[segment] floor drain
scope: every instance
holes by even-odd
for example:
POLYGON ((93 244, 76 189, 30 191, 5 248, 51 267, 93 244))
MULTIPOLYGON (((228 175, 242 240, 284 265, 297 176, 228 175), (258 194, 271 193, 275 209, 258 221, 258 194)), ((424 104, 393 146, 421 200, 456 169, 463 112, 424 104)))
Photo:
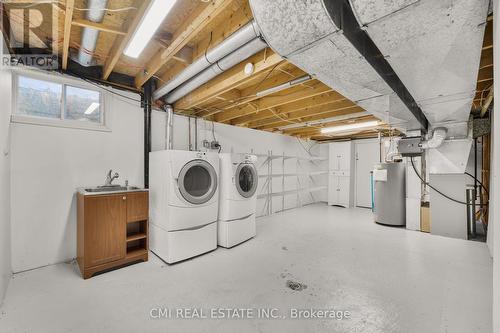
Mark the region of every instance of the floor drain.
POLYGON ((307 288, 307 285, 304 284, 299 282, 288 280, 286 283, 287 287, 295 291, 301 291, 307 288))

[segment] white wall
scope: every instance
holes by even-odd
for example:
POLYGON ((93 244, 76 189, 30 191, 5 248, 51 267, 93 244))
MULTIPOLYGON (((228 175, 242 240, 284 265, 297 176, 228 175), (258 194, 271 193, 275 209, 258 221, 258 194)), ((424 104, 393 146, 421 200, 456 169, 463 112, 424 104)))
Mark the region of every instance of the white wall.
MULTIPOLYGON (((300 142, 295 138, 289 136, 215 123, 214 132, 216 138, 222 146, 222 152, 266 154, 271 150, 273 155, 283 155, 307 157, 309 152, 305 151, 313 145, 310 151, 313 155, 328 157, 327 145, 322 145, 304 141, 300 142)), ((273 197, 272 211, 276 212, 285 209, 320 201, 326 201, 326 190, 309 194, 303 192, 299 198, 295 195, 286 195, 285 200, 280 196, 273 197)), ((176 115, 173 124, 174 128, 173 141, 174 149, 185 150, 189 149, 189 118, 176 115)), ((152 118, 153 150, 160 150, 165 149, 165 113, 160 111, 154 111, 152 118)), ((292 190, 298 188, 321 186, 327 186, 327 174, 312 178, 302 177, 299 180, 295 177, 286 177, 284 186, 285 190, 292 190)), ((285 173, 301 173, 311 171, 327 170, 328 161, 314 163, 302 161, 298 162, 294 159, 287 159, 285 163, 285 173)), ((202 143, 203 140, 213 141, 212 122, 198 120, 198 150, 204 150, 202 143)), ((257 164, 259 175, 267 174, 267 167, 264 156, 260 156, 257 164)), ((283 190, 283 186, 281 177, 277 177, 273 179, 272 190, 274 194, 283 190)), ((281 159, 275 159, 272 164, 273 174, 280 174, 284 171, 281 159)), ((262 215, 266 212, 265 199, 259 199, 257 209, 257 215, 262 215)), ((259 178, 259 194, 265 193, 265 178, 259 178)), ((194 138, 195 134, 194 119, 191 119, 191 128, 192 148, 195 148, 194 138)))
MULTIPOLYGON (((498 115, 500 111, 500 104, 495 104, 493 113, 498 116, 493 117, 492 134, 492 164, 490 168, 491 172, 490 189, 490 213, 489 220, 490 225, 489 229, 490 235, 489 243, 493 256, 493 329, 494 333, 500 333, 500 240, 500 203, 495 197, 500 194, 500 142, 499 138, 500 132, 500 119, 498 115)), ((495 17, 493 29, 494 38, 494 78, 500 78, 500 53, 496 50, 500 44, 500 23, 495 14, 500 12, 500 5, 499 0, 493 0, 493 10, 495 17)), ((500 96, 500 85, 494 84, 494 96, 500 96)))
MULTIPOLYGON (((10 119, 11 83, 10 72, 5 71, 0 68, 0 160, 0 304, 2 303, 12 272, 11 266, 10 217, 10 125, 10 119)), ((0 38, 4 43, 2 35, 0 32, 0 38)))
MULTIPOLYGON (((83 186, 103 185, 108 169, 112 169, 120 174, 119 183, 129 180, 131 185, 143 186, 143 111, 139 103, 106 93, 106 110, 110 132, 12 123, 11 152, 12 246, 12 271, 17 272, 59 262, 70 260, 76 257, 76 203, 75 188, 83 186)), ((139 95, 120 92, 140 101, 139 95)))
MULTIPOLYGON (((120 173, 119 183, 128 178, 131 184, 143 186, 143 111, 138 103, 105 92, 107 118, 110 132, 15 123, 11 125, 11 171, 12 271, 18 272, 50 264, 72 260, 76 255, 76 203, 75 188, 82 186, 95 186, 103 183, 107 170, 112 169, 120 173)), ((307 156, 307 152, 295 138, 224 125, 215 124, 215 135, 223 147, 223 152, 244 152, 265 153, 269 150, 276 154, 307 156)), ((174 116, 174 149, 189 149, 189 134, 188 117, 174 116)), ((154 111, 152 122, 153 150, 164 149, 165 131, 165 113, 154 111)), ((212 139, 211 123, 199 121, 199 148, 202 149, 202 139, 212 139)), ((326 190, 325 194, 319 193, 301 198, 302 204, 326 200, 326 190)), ((311 149, 312 154, 327 156, 327 150, 317 145, 311 149)), ((281 197, 273 199, 273 212, 281 209, 281 197)), ((297 203, 295 199, 286 197, 285 208, 291 208, 297 203)), ((273 191, 281 190, 281 180, 273 180, 273 191)), ((274 173, 281 172, 281 163, 273 168, 274 173)), ((192 120, 192 137, 194 149, 194 120, 192 120)), ((120 92, 138 100, 137 95, 120 92)), ((299 185, 286 183, 286 189, 299 185)), ((302 142, 307 149, 312 143, 302 142)), ((293 166, 286 166, 286 173, 290 171, 293 166)), ((318 177, 317 181, 327 183, 318 177)), ((314 165, 307 167, 322 168, 314 165)))

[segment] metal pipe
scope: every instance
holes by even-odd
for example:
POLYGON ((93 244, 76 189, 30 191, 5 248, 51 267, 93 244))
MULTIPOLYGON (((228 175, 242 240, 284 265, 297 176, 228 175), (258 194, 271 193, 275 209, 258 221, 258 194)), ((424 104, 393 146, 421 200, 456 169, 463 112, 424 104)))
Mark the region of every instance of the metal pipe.
POLYGON ((144 88, 143 104, 144 112, 144 184, 145 188, 149 188, 149 154, 151 151, 151 122, 152 102, 153 82, 154 81, 150 79, 145 83, 144 88))
POLYGON ((254 39, 260 36, 260 32, 256 23, 253 20, 231 35, 229 37, 196 60, 173 79, 163 85, 154 92, 154 98, 158 99, 166 95, 181 85, 194 77, 218 61, 237 50, 254 39))
MULTIPOLYGON (((93 54, 95 51, 100 31, 95 29, 86 27, 82 29, 81 41, 81 45, 79 50, 77 54, 71 57, 73 60, 86 67, 94 65, 93 58, 93 54)), ((86 14, 86 19, 92 22, 98 23, 102 23, 105 13, 105 9, 107 6, 108 0, 88 0, 88 10, 86 14)))
POLYGON ((170 105, 165 105, 164 109, 166 113, 166 121, 165 142, 165 150, 172 150, 173 148, 173 114, 174 108, 170 105))
POLYGON ((255 38, 243 46, 207 68, 190 80, 184 83, 167 95, 164 99, 167 104, 171 104, 174 103, 191 92, 214 78, 224 72, 246 59, 266 48, 267 46, 266 42, 259 38, 255 38))
POLYGON ((428 179, 427 174, 426 154, 427 153, 423 152, 420 158, 421 160, 421 174, 424 181, 422 182, 421 187, 421 201, 424 202, 428 202, 426 194, 428 190, 427 187, 427 183, 428 179))
MULTIPOLYGON (((378 135, 379 151, 379 162, 382 163, 382 134, 379 130, 378 135)), ((373 211, 373 206, 372 209, 373 211)))
POLYGON ((195 117, 194 126, 195 124, 195 151, 198 151, 198 119, 199 118, 195 117))
POLYGON ((443 127, 439 127, 435 129, 434 130, 432 136, 429 140, 424 141, 420 144, 421 148, 426 149, 437 148, 442 145, 446 137, 447 133, 447 129, 443 127))
POLYGON ((192 146, 191 129, 191 117, 188 117, 188 147, 189 151, 192 151, 192 146))
POLYGON ((478 139, 476 138, 474 138, 474 188, 476 196, 475 198, 474 196, 474 202, 476 202, 478 190, 478 174, 477 176, 478 168, 478 162, 477 149, 477 145, 478 139))
POLYGON ((476 205, 474 203, 475 190, 472 188, 467 188, 466 191, 467 214, 467 239, 475 238, 476 236, 476 228, 475 213, 475 209, 476 205))

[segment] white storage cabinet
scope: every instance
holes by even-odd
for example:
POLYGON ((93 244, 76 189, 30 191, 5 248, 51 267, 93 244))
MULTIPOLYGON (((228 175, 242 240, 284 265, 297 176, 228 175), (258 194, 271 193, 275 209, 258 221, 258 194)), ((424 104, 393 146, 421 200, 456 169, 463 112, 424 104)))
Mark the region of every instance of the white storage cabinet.
POLYGON ((354 181, 353 176, 354 158, 353 145, 352 141, 333 143, 329 144, 329 173, 328 196, 328 204, 346 207, 351 207, 353 203, 353 193, 354 181))

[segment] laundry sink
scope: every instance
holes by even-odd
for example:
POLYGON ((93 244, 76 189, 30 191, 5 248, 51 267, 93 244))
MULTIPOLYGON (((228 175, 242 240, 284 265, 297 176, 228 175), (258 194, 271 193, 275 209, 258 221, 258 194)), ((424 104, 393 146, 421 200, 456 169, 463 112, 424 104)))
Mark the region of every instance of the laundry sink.
POLYGON ((116 192, 133 191, 140 190, 140 188, 139 187, 131 186, 98 186, 100 187, 89 188, 85 188, 84 191, 87 192, 91 193, 112 192, 116 192))

